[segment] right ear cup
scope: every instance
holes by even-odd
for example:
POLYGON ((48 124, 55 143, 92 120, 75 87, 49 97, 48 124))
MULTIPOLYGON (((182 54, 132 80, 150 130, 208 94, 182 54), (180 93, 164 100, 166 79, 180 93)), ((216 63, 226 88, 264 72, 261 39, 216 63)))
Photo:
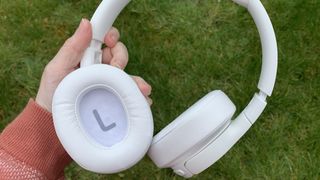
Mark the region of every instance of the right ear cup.
POLYGON ((184 161, 203 147, 206 143, 220 134, 230 123, 232 117, 237 109, 230 99, 221 91, 213 91, 201 99, 182 114, 159 133, 154 138, 148 154, 155 164, 160 168, 167 167, 172 167, 177 165, 184 161))

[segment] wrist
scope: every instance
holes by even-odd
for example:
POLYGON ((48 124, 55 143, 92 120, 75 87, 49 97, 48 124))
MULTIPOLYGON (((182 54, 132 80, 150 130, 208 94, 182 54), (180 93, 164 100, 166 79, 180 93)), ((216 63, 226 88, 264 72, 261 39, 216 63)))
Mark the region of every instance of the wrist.
POLYGON ((45 110, 51 113, 52 112, 51 107, 52 106, 48 104, 50 103, 46 103, 48 102, 44 100, 40 94, 39 96, 39 91, 35 99, 35 103, 45 110))
POLYGON ((51 113, 39 105, 31 99, 28 104, 19 116, 11 123, 4 130, 0 136, 0 146, 8 153, 17 159, 41 171, 50 179, 56 179, 63 173, 63 169, 71 162, 69 155, 67 154, 59 141, 55 132, 51 113))

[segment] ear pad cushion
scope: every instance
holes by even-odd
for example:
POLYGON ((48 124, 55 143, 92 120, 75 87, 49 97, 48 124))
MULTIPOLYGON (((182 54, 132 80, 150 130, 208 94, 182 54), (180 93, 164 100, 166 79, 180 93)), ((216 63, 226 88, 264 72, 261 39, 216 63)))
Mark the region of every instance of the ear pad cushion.
POLYGON ((220 132, 229 124, 232 117, 236 110, 235 106, 229 98, 221 91, 213 91, 204 97, 188 109, 154 137, 152 144, 149 150, 148 154, 158 167, 169 167, 173 165, 174 161, 181 157, 190 150, 196 150, 202 147, 202 143, 200 142, 207 140, 214 135, 216 135, 220 132))
POLYGON ((99 64, 81 68, 68 75, 59 85, 54 95, 53 102, 53 114, 54 124, 57 135, 66 151, 79 165, 88 170, 99 173, 115 173, 129 168, 141 160, 147 151, 152 140, 153 132, 153 123, 152 114, 149 105, 132 78, 120 69, 107 65, 99 64))

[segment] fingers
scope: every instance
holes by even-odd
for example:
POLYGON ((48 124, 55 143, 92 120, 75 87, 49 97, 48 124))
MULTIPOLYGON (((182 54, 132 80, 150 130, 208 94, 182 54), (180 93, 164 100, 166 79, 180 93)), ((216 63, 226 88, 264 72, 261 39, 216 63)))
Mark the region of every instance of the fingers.
POLYGON ((115 46, 112 48, 106 47, 108 48, 104 48, 103 53, 103 63, 112 65, 121 69, 124 69, 128 63, 129 57, 127 49, 125 45, 121 42, 117 42, 115 46))
POLYGON ((120 34, 118 30, 119 29, 117 29, 113 27, 112 27, 106 35, 104 39, 104 41, 107 46, 107 47, 112 48, 116 45, 119 40, 120 36, 120 34))
POLYGON ((82 19, 82 20, 78 28, 75 32, 72 37, 71 37, 66 41, 53 60, 54 64, 58 65, 59 67, 66 68, 75 68, 80 62, 84 52, 88 47, 90 44, 92 37, 92 28, 90 22, 86 19, 82 19))
MULTIPOLYGON (((121 69, 125 68, 127 64, 129 59, 128 52, 126 47, 122 42, 118 42, 120 37, 120 33, 119 32, 116 28, 112 27, 110 31, 106 34, 104 41, 107 47, 103 49, 103 63, 112 65, 121 69)), ((151 106, 153 102, 151 98, 148 97, 151 95, 152 87, 143 79, 140 77, 136 76, 132 76, 133 79, 137 84, 140 90, 145 97, 149 104, 151 106)))
POLYGON ((117 28, 112 27, 108 33, 106 35, 104 41, 107 47, 103 49, 103 63, 112 65, 121 69, 124 69, 126 66, 128 62, 128 52, 126 47, 123 43, 119 42, 120 34, 117 28))
POLYGON ((111 48, 107 47, 103 49, 102 58, 102 62, 105 64, 110 64, 111 61, 113 56, 111 50, 111 48))
POLYGON ((150 107, 151 105, 152 107, 153 101, 151 98, 147 97, 146 98, 147 101, 150 107))
POLYGON ((143 79, 140 77, 136 76, 132 76, 133 79, 137 84, 140 90, 145 97, 149 104, 150 105, 152 105, 153 101, 152 100, 149 96, 150 96, 152 91, 152 87, 143 79))

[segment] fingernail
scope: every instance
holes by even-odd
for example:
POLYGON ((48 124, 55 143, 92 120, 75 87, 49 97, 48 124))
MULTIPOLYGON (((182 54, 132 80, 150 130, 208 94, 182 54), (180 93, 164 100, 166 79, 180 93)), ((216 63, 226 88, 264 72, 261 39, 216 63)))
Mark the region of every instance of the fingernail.
POLYGON ((122 69, 122 67, 118 64, 116 62, 112 62, 111 65, 120 69, 122 69))
POLYGON ((148 104, 151 106, 153 104, 153 100, 152 99, 148 97, 147 100, 148 104))
POLYGON ((83 18, 80 23, 77 29, 74 34, 78 34, 83 32, 81 31, 84 31, 84 27, 87 20, 83 18))

